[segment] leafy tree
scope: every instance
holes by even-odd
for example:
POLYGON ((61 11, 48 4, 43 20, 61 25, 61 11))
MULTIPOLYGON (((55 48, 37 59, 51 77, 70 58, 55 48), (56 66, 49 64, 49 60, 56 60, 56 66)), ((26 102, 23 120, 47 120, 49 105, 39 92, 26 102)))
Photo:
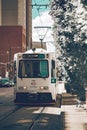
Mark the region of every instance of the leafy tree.
POLYGON ((87 6, 87 0, 81 0, 82 4, 85 6, 87 6))
POLYGON ((87 66, 86 68, 87 60, 87 43, 86 45, 87 39, 87 30, 86 19, 87 17, 84 17, 87 15, 86 10, 81 4, 79 1, 79 5, 78 7, 78 1, 66 0, 53 0, 51 3, 51 9, 50 13, 54 21, 53 30, 53 31, 55 42, 57 57, 58 61, 57 59, 60 75, 61 78, 62 76, 62 80, 65 76, 67 81, 67 82, 71 88, 78 89, 76 90, 82 91, 82 88, 84 91, 84 87, 87 83, 87 66), (82 8, 82 10, 78 10, 80 5, 80 8, 82 8))

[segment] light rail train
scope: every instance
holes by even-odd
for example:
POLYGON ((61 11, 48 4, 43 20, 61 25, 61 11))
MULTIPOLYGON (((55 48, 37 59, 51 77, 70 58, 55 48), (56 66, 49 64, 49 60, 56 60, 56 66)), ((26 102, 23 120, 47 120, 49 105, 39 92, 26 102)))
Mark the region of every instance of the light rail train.
POLYGON ((55 60, 56 60, 54 52, 48 52, 47 50, 40 48, 34 48, 36 49, 31 49, 23 53, 21 53, 15 54, 14 58, 15 66, 15 78, 16 84, 14 88, 15 100, 16 105, 18 103, 55 103, 56 101, 57 88, 56 87, 56 65, 55 60))

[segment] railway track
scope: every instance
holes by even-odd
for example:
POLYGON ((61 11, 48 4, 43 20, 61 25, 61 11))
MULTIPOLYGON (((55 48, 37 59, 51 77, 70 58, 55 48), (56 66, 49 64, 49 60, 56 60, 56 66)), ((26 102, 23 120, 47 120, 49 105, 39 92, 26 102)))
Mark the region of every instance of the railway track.
POLYGON ((1 107, 5 109, 5 108, 10 107, 8 108, 8 111, 5 111, 5 113, 1 115, 0 120, 0 129, 4 130, 8 128, 10 130, 10 129, 13 130, 17 130, 15 129, 23 130, 21 129, 26 130, 32 130, 33 127, 35 123, 38 119, 43 111, 44 111, 45 107, 35 107, 19 106, 14 106, 10 104, 10 105, 5 104, 1 104, 0 107, 1 110, 1 107), (25 123, 25 128, 23 127, 22 129, 22 125, 24 125, 25 123), (14 107, 11 109, 9 109, 11 107, 14 107), (37 113, 33 114, 35 110, 35 112, 37 113), (32 121, 29 121, 30 120, 32 121))
POLYGON ((41 115, 42 112, 44 111, 45 107, 43 107, 40 112, 32 122, 31 126, 27 129, 30 130, 32 130, 35 124, 41 115))
MULTIPOLYGON (((37 107, 33 106, 35 107, 23 106, 24 107, 20 106, 21 107, 15 106, 17 107, 13 107, 15 108, 11 110, 7 113, 5 113, 2 117, 1 119, 0 117, 0 129, 3 130, 8 130, 6 129, 11 130, 38 130, 42 128, 43 126, 43 130, 44 130, 50 127, 50 130, 51 130, 51 126, 52 127, 50 123, 50 122, 53 123, 54 121, 55 120, 59 122, 59 118, 57 117, 60 117, 61 112, 60 112, 59 108, 57 108, 49 106, 48 107, 46 106, 41 107, 35 106, 37 107)), ((10 106, 12 105, 8 106, 8 107, 12 107, 10 106)), ((2 106, 5 107, 5 106, 6 105, 2 106)), ((60 128, 59 130, 61 130, 60 128)))
MULTIPOLYGON (((2 116, 0 116, 0 122, 6 119, 6 118, 8 118, 8 117, 20 109, 21 109, 21 107, 13 107, 13 108, 7 111, 4 114, 2 114, 2 116)), ((6 104, 3 105, 3 104, 0 105, 0 107, 4 108, 4 109, 8 107, 11 107, 12 105, 10 105, 9 106, 6 104), (1 105, 2 105, 2 106, 1 105)))
POLYGON ((62 124, 61 119, 61 115, 60 108, 58 108, 58 101, 57 104, 53 105, 45 106, 40 105, 36 106, 37 105, 31 106, 19 106, 15 105, 13 101, 14 101, 14 98, 12 94, 12 88, 6 88, 4 89, 5 88, 1 89, 2 91, 1 95, 0 96, 0 130, 54 130, 52 129, 56 130, 59 129, 57 130, 62 130, 62 125, 59 124, 62 124), (9 90, 9 94, 8 92, 9 90), (10 93, 11 91, 11 95, 10 93))

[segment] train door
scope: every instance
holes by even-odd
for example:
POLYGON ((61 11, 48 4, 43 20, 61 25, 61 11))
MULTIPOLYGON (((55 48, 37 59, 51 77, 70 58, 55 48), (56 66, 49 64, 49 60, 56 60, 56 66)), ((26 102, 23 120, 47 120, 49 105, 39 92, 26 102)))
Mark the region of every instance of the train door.
POLYGON ((56 100, 56 75, 55 64, 55 60, 51 60, 51 80, 52 92, 53 99, 56 100))

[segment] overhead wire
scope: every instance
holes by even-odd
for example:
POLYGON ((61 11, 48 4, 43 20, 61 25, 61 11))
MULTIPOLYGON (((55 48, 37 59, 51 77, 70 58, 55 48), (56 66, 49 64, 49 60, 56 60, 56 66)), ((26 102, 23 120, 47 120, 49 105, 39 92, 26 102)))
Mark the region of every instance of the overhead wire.
POLYGON ((37 7, 36 0, 34 0, 34 2, 36 6, 37 11, 40 17, 40 20, 42 26, 42 21, 41 16, 39 11, 40 9, 40 7, 37 7))
MULTIPOLYGON (((37 9, 37 5, 35 0, 34 1, 34 2, 36 6, 37 11, 39 15, 40 16, 39 9, 38 7, 37 9)), ((37 29, 36 29, 38 37, 39 39, 39 33, 37 29)), ((42 22, 41 18, 39 16, 40 20, 41 25, 42 23, 42 22)))
MULTIPOLYGON (((37 7, 38 6, 36 2, 36 0, 34 0, 34 3, 36 6, 37 11, 39 15, 41 26, 43 27, 43 23, 41 17, 40 11, 40 7, 41 6, 37 7)), ((41 39, 45 40, 44 39, 47 33, 48 29, 46 31, 44 35, 43 35, 43 39, 42 37, 41 32, 39 35, 39 32, 37 28, 37 33, 40 41, 40 37, 41 35, 41 39)), ((44 33, 43 29, 42 27, 42 32, 44 33)), ((46 6, 45 4, 44 6, 46 6)), ((42 3, 42 0, 41 1, 42 3)), ((49 1, 50 1, 51 0, 49 0, 49 1)), ((48 5, 47 4, 47 6, 48 6, 48 5)))

